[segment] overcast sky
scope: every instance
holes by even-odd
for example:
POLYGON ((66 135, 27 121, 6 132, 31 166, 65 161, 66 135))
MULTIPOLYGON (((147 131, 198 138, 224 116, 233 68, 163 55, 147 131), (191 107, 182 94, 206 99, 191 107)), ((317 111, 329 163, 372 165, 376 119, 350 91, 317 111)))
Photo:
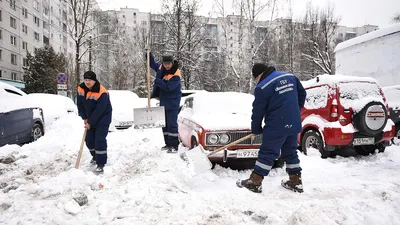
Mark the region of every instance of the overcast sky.
MULTIPOLYGON (((351 26, 361 26, 367 24, 377 25, 382 28, 391 24, 391 19, 396 13, 400 13, 400 0, 337 0, 333 1, 325 0, 312 0, 313 4, 323 7, 329 3, 334 5, 336 10, 337 15, 341 17, 340 25, 351 26)), ((100 7, 104 10, 117 9, 126 7, 131 8, 136 8, 144 12, 161 13, 161 0, 98 0, 100 7)), ((274 17, 285 17, 287 13, 288 4, 292 3, 292 9, 295 17, 302 15, 304 12, 304 8, 309 0, 278 0, 279 4, 279 8, 274 12, 274 17)), ((199 13, 203 15, 207 15, 207 13, 212 13, 213 7, 215 0, 202 0, 202 7, 199 13)), ((225 4, 231 4, 231 0, 224 0, 225 4)), ((264 14, 266 18, 270 18, 270 15, 264 14)), ((233 10, 228 10, 227 13, 231 14, 233 10)), ((264 2, 269 0, 257 0, 260 2, 264 2)))

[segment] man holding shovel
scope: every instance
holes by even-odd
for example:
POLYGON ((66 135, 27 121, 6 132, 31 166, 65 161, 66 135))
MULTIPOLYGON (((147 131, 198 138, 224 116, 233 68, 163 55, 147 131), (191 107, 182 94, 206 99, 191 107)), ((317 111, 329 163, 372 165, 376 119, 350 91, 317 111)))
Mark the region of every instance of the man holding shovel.
POLYGON ((172 56, 166 55, 162 57, 162 64, 157 63, 154 59, 153 55, 150 52, 150 67, 157 73, 156 78, 154 82, 151 98, 155 98, 159 97, 160 102, 160 106, 164 106, 165 110, 165 115, 166 125, 163 129, 163 132, 165 145, 161 150, 168 150, 167 153, 176 153, 178 150, 179 141, 178 138, 178 127, 177 120, 178 114, 181 98, 181 74, 179 69, 179 65, 178 61, 174 60, 172 56))
POLYGON ((92 71, 88 71, 84 73, 84 82, 78 86, 77 105, 79 114, 84 121, 84 126, 87 131, 85 142, 92 156, 91 164, 97 164, 96 172, 102 173, 104 166, 107 162, 107 142, 106 138, 108 134, 109 126, 112 119, 112 107, 107 90, 100 84, 96 77, 96 74, 92 71))
POLYGON ((282 180, 281 185, 286 188, 295 192, 303 192, 300 162, 297 153, 297 135, 301 132, 302 128, 300 112, 304 105, 306 96, 306 92, 298 78, 289 73, 277 71, 272 67, 262 64, 255 64, 252 69, 252 75, 258 83, 254 91, 255 99, 253 103, 253 108, 251 130, 254 135, 263 133, 263 140, 259 152, 258 158, 255 164, 253 172, 247 180, 237 180, 237 186, 246 188, 259 194, 262 190, 262 182, 264 177, 268 175, 276 159, 280 157, 286 161, 286 170, 289 175, 289 179, 282 180), (263 118, 266 126, 262 127, 263 118))

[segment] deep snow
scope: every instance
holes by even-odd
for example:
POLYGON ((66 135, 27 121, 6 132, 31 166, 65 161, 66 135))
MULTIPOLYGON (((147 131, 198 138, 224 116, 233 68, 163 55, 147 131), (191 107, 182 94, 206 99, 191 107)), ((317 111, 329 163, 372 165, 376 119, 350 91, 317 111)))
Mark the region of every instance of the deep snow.
POLYGON ((286 176, 284 169, 273 170, 263 182, 263 193, 258 194, 236 187, 235 183, 238 178, 249 177, 250 170, 240 172, 218 167, 214 171, 196 176, 192 175, 185 162, 180 159, 178 154, 168 154, 159 150, 163 143, 161 129, 136 130, 132 129, 110 133, 108 137, 109 151, 109 161, 103 175, 95 175, 91 172, 94 168, 89 165, 90 155, 85 147, 80 169, 73 169, 83 132, 83 121, 75 115, 68 115, 52 123, 44 137, 35 142, 24 146, 10 145, 0 148, 0 158, 12 155, 16 158, 15 163, 0 165, 0 224, 299 224, 328 224, 398 224, 400 220, 400 147, 390 147, 383 153, 363 157, 349 158, 321 159, 318 154, 300 155, 305 192, 301 194, 288 191, 280 186, 280 180, 286 176), (79 206, 73 199, 85 194, 88 199, 87 205, 79 206))

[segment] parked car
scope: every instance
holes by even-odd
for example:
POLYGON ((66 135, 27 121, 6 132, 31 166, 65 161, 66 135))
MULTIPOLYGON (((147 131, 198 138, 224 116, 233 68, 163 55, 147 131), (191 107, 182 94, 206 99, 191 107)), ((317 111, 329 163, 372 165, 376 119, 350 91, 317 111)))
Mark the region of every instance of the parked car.
POLYGON ((184 103, 187 97, 188 97, 194 94, 199 93, 203 93, 207 91, 204 90, 182 90, 182 94, 181 98, 179 111, 181 110, 184 103))
POLYGON ((392 140, 393 144, 400 145, 400 85, 394 85, 396 86, 391 86, 383 87, 382 89, 387 100, 390 111, 390 117, 395 124, 395 135, 393 139, 392 140))
MULTIPOLYGON (((254 96, 248 94, 232 92, 204 92, 195 94, 186 98, 181 111, 178 116, 178 125, 179 137, 183 145, 189 148, 193 148, 200 145, 206 150, 211 151, 241 138, 251 133, 251 124, 252 104, 254 100, 254 96)), ((262 141, 262 136, 258 135, 252 143, 250 139, 244 141, 227 149, 209 157, 210 161, 216 163, 236 162, 250 160, 254 164, 258 156, 258 152, 262 141)))
POLYGON ((0 82, 0 147, 9 144, 23 144, 35 141, 44 135, 44 125, 43 110, 32 103, 26 97, 26 93, 10 85, 0 82))
POLYGON ((112 116, 112 124, 111 126, 117 129, 125 129, 130 127, 133 125, 134 113, 134 108, 144 108, 147 106, 147 102, 145 102, 141 99, 134 92, 127 90, 108 90, 109 94, 111 103, 113 109, 112 116))
POLYGON ((306 153, 312 149, 310 148, 318 149, 324 159, 337 149, 349 146, 354 148, 359 154, 366 155, 372 153, 377 149, 381 152, 383 152, 391 139, 394 137, 395 127, 393 122, 390 118, 389 109, 382 91, 375 79, 366 77, 360 77, 337 75, 320 75, 313 79, 302 82, 307 92, 307 96, 305 106, 301 111, 302 123, 303 129, 298 138, 301 149, 306 153))

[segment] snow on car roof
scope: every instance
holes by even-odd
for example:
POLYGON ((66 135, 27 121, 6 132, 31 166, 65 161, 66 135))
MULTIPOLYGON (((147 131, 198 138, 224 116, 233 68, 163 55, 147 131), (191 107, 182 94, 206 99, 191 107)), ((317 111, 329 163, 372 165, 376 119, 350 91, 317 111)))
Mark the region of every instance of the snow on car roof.
POLYGON ((377 30, 370 33, 365 34, 351 39, 340 43, 336 46, 335 51, 336 52, 352 46, 366 42, 370 40, 375 39, 391 34, 400 32, 400 23, 398 23, 398 24, 377 30))
POLYGON ((316 77, 312 79, 305 81, 301 81, 302 84, 304 88, 306 88, 319 85, 324 85, 324 84, 328 85, 333 86, 341 82, 366 82, 377 83, 377 80, 373 78, 369 77, 365 77, 349 76, 337 74, 337 75, 322 74, 324 75, 319 75, 316 77))

